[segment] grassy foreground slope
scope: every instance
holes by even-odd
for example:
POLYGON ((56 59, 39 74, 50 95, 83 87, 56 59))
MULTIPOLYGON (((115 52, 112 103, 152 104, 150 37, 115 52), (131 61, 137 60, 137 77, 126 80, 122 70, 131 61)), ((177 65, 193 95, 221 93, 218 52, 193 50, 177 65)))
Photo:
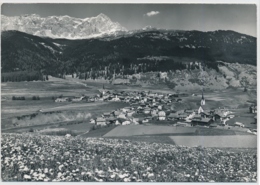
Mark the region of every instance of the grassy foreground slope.
POLYGON ((257 180, 257 155, 256 151, 244 151, 234 152, 208 148, 203 148, 199 147, 195 148, 183 147, 165 144, 158 144, 154 143, 150 144, 142 142, 135 142, 124 140, 97 138, 70 138, 54 136, 47 136, 28 134, 2 134, 1 151, 1 168, 3 181, 117 181, 126 182, 131 181, 148 182, 186 182, 191 181, 210 182, 214 181, 219 182, 251 182, 257 180))

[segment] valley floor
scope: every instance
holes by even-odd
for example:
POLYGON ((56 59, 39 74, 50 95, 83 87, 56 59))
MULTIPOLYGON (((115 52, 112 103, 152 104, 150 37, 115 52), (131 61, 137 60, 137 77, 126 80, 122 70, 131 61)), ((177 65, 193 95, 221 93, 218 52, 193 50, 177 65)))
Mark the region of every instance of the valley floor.
MULTIPOLYGON (((200 127, 178 127, 174 121, 151 121, 142 125, 130 125, 122 126, 110 125, 96 129, 90 122, 91 119, 96 118, 105 113, 131 106, 130 103, 120 102, 104 102, 100 101, 90 102, 83 101, 74 103, 68 102, 55 103, 53 98, 61 96, 95 96, 104 85, 107 90, 132 92, 137 91, 146 91, 175 94, 174 90, 165 86, 161 88, 150 85, 143 87, 135 86, 117 85, 101 82, 86 81, 72 78, 64 79, 51 78, 46 82, 24 82, 2 83, 1 121, 2 135, 2 177, 4 181, 100 181, 181 182, 209 182, 213 181, 220 182, 256 182, 256 163, 257 136, 247 131, 257 129, 254 118, 256 114, 249 113, 249 107, 256 99, 256 94, 250 91, 245 93, 242 89, 227 89, 220 91, 209 91, 205 93, 206 104, 210 107, 224 107, 232 111, 235 117, 229 123, 242 122, 246 128, 232 127, 223 127, 219 126, 210 128, 200 127), (12 96, 24 96, 26 100, 12 100, 12 96), (55 155, 48 156, 51 148, 56 148, 55 155), (223 169, 218 176, 213 169, 219 168, 223 169), (17 155, 24 156, 25 162, 17 164, 21 158, 17 155), (198 164, 203 164, 202 171, 197 172, 198 164), (27 156, 33 156, 32 163, 28 163, 27 156), (32 96, 39 96, 41 100, 32 100, 32 96), (201 153, 206 154, 205 160, 201 158, 201 153), (15 158, 11 157, 11 153, 16 153, 15 158), (44 145, 43 143, 49 143, 50 148, 44 145), (56 156, 64 156, 60 160, 56 156), (189 163, 196 160, 196 164, 189 163), (240 169, 247 169, 246 173, 240 169), (166 169, 165 173, 162 169, 166 169)), ((182 102, 174 105, 176 111, 187 109, 197 109, 201 97, 199 91, 188 92, 188 97, 182 97, 182 102)))

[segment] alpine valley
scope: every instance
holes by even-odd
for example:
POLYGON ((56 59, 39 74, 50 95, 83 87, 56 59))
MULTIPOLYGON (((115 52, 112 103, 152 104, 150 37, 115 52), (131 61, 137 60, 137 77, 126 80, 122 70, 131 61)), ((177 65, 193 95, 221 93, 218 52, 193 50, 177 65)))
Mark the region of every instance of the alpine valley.
POLYGON ((2 55, 2 74, 9 73, 15 73, 19 71, 38 71, 44 75, 50 75, 63 78, 67 75, 76 74, 79 78, 92 79, 113 80, 117 78, 127 79, 136 84, 149 83, 165 83, 174 88, 182 90, 187 87, 195 88, 200 88, 202 77, 202 71, 204 71, 205 83, 206 87, 212 89, 221 89, 229 87, 233 87, 256 86, 256 38, 251 36, 228 30, 221 30, 206 32, 196 31, 168 30, 153 28, 149 26, 139 30, 133 30, 129 31, 118 23, 114 22, 103 13, 95 17, 82 19, 65 16, 51 16, 44 18, 37 15, 31 15, 12 17, 7 17, 2 15, 2 33, 1 37, 2 55))

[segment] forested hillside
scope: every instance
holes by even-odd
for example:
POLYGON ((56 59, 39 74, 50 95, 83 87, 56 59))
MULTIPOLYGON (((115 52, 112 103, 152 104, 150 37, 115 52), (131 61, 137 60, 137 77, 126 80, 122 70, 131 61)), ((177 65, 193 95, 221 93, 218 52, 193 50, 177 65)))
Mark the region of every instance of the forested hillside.
POLYGON ((76 73, 81 76, 83 73, 84 78, 95 78, 102 77, 106 79, 110 79, 116 74, 127 75, 141 72, 160 71, 171 71, 187 69, 191 70, 196 68, 195 62, 199 62, 208 67, 218 71, 218 65, 217 61, 221 61, 229 63, 235 63, 256 65, 256 38, 246 35, 231 31, 217 31, 211 32, 189 31, 179 31, 152 30, 148 31, 137 31, 122 35, 79 40, 54 39, 48 38, 43 38, 16 31, 6 31, 2 32, 2 73, 16 71, 39 71, 43 74, 58 76, 76 73))

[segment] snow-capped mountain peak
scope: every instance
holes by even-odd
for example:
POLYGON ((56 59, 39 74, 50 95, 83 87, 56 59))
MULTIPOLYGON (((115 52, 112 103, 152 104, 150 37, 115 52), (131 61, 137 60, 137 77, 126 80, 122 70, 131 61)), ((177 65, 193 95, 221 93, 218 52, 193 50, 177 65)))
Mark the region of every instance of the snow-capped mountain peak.
POLYGON ((116 22, 112 22, 110 18, 102 13, 95 17, 85 18, 84 19, 71 17, 67 15, 61 16, 56 16, 40 17, 39 15, 35 14, 28 15, 28 14, 20 16, 9 17, 2 15, 1 18, 2 27, 1 28, 2 31, 11 30, 15 30, 43 37, 59 38, 76 39, 93 38, 91 37, 101 36, 105 34, 109 34, 114 33, 120 31, 126 31, 128 30, 116 22))

